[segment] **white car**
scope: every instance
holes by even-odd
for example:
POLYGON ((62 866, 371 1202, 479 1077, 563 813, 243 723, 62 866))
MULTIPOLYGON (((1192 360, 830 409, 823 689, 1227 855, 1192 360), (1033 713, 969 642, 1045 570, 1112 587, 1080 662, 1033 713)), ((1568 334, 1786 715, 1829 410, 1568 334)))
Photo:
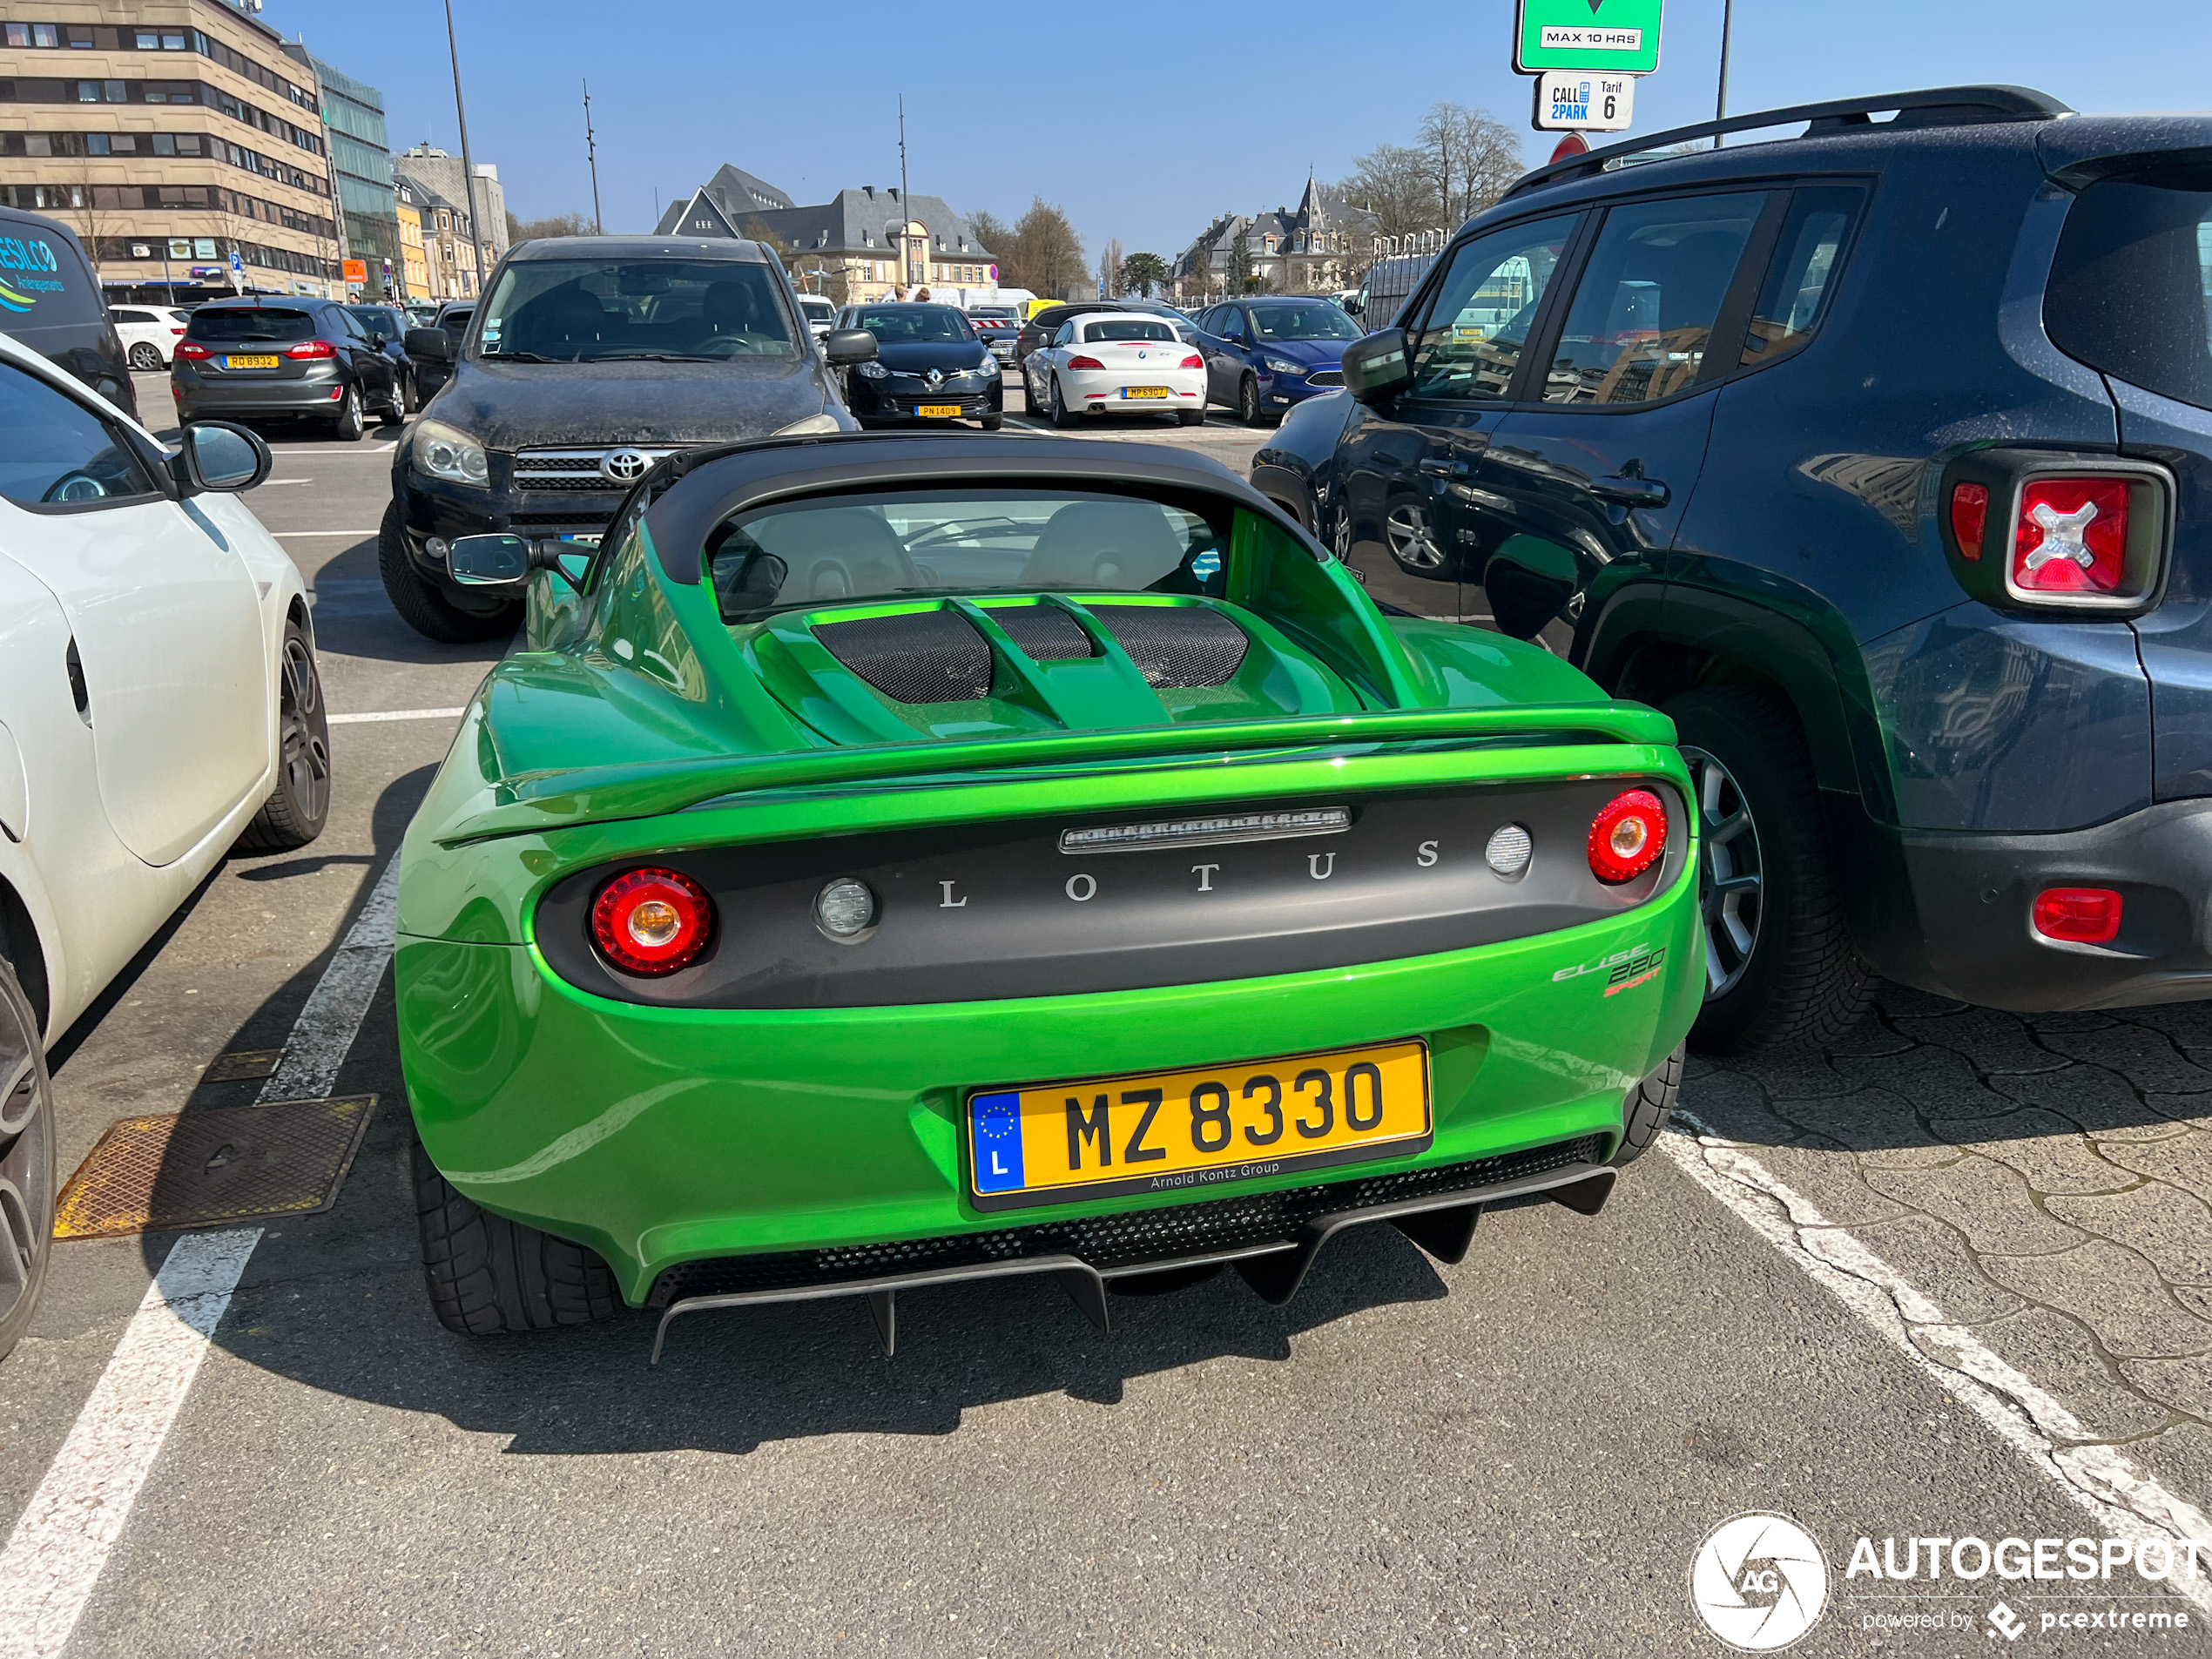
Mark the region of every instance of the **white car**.
POLYGON ((303 581, 290 558, 234 493, 260 482, 272 465, 267 446, 241 428, 195 424, 175 453, 41 356, 0 337, 0 1356, 27 1324, 46 1265, 56 1196, 54 1125, 44 1047, 68 1028, 233 846, 266 852, 303 846, 322 830, 331 797, 327 730, 303 581))
POLYGON ((813 338, 819 343, 834 327, 838 312, 836 304, 826 297, 802 293, 798 298, 801 315, 813 338))
POLYGON ((142 372, 152 372, 170 366, 176 341, 185 334, 189 314, 177 308, 144 306, 111 306, 109 314, 125 347, 131 368, 142 372))
POLYGON ((1064 428, 1078 424, 1088 415, 1172 413, 1183 426, 1197 426, 1204 420, 1206 375, 1204 356, 1180 338, 1168 320, 1148 314, 1118 311, 1076 314, 1064 322, 1049 344, 1031 352, 1023 365, 1029 410, 1064 428))

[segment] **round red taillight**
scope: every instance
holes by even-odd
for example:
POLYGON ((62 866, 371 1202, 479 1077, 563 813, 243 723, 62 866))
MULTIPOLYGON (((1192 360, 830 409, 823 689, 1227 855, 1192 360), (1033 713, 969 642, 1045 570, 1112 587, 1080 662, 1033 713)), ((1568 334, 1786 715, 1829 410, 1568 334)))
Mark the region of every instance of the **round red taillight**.
POLYGON ((1664 849, 1667 830, 1665 809, 1660 799, 1649 790, 1633 789, 1618 795, 1598 813, 1588 833, 1588 857, 1592 873, 1608 885, 1626 882, 1642 873, 1656 861, 1664 849))
POLYGON ((600 951, 617 967, 636 974, 659 975, 674 972, 696 960, 711 939, 713 905, 705 890, 686 875, 664 868, 640 868, 615 878, 602 889, 591 912, 593 934, 600 951))

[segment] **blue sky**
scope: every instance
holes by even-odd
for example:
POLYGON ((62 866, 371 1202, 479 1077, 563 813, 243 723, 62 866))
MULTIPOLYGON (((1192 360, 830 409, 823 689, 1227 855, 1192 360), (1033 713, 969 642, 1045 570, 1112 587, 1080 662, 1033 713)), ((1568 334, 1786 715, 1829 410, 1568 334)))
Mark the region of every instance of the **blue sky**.
MULTIPOLYGON (((676 0, 455 0, 475 156, 498 164, 511 207, 523 218, 590 208, 578 77, 590 77, 607 229, 649 229, 656 199, 688 192, 727 159, 811 203, 842 186, 898 183, 896 98, 906 93, 911 187, 1012 219, 1037 193, 1066 207, 1094 256, 1107 237, 1172 257, 1214 213, 1294 204, 1309 167, 1337 178, 1376 142, 1408 140, 1424 107, 1442 98, 1476 105, 1526 131, 1529 83, 1510 71, 1511 0, 1388 0, 1380 4, 1231 1, 1184 12, 1161 7, 738 3, 676 0)), ((2135 0, 2090 9, 2069 0, 1737 0, 1730 99, 1734 111, 1913 86, 1998 80, 2035 85, 2085 111, 2171 109, 2206 99, 2202 66, 2212 60, 2212 6, 2204 0, 2135 0)), ((458 152, 442 7, 434 0, 266 0, 265 19, 385 94, 395 150, 424 137, 458 152)), ((1667 0, 1661 69, 1639 87, 1638 132, 1704 118, 1712 110, 1721 0, 1667 0)), ((1530 133, 1530 161, 1548 155, 1552 139, 1530 133)))

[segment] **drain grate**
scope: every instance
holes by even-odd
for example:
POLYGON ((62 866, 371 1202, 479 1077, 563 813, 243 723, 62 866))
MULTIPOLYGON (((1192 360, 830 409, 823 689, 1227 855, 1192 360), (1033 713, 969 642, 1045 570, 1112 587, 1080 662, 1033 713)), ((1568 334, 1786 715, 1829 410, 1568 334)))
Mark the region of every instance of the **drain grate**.
POLYGON ((112 1123, 60 1194, 54 1235, 57 1239, 84 1239, 224 1224, 254 1217, 315 1214, 332 1207, 375 1106, 376 1096, 368 1095, 131 1117, 112 1123))
POLYGON ((283 1048, 262 1050, 232 1051, 219 1055, 206 1069, 200 1080, 201 1085, 266 1078, 276 1071, 285 1054, 283 1048))

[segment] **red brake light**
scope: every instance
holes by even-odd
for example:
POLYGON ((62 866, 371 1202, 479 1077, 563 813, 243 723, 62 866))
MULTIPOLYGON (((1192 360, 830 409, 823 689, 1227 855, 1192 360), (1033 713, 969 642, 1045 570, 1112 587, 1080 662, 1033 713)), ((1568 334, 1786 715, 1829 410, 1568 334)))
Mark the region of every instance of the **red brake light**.
POLYGON ((600 950, 615 966, 638 975, 662 975, 690 964, 702 953, 711 937, 714 914, 711 898, 697 882, 672 870, 649 867, 630 871, 604 887, 592 909, 592 930, 600 950))
POLYGON ((1588 857, 1592 873, 1602 881, 1613 885, 1624 883, 1644 873, 1660 858, 1666 842, 1667 826, 1665 810, 1661 799, 1649 790, 1633 789, 1618 795, 1598 813, 1588 833, 1588 857))
POLYGON ((300 343, 288 348, 286 355, 295 360, 314 360, 334 358, 337 354, 336 347, 328 341, 315 340, 300 343))
POLYGON ((2047 938, 2070 942, 2104 944, 2117 937, 2123 914, 2123 896, 2112 889, 2062 887, 2045 890, 2033 901, 2032 918, 2034 931, 2047 938))
POLYGON ((2013 581, 2023 592, 2109 593, 2121 588, 2125 579, 2129 507, 2128 482, 2114 478, 2040 478, 2022 486, 2013 554, 2013 581))
POLYGON ((1963 482, 1953 489, 1951 504, 1951 524, 1962 557, 1975 561, 1980 558, 1990 493, 1984 484, 1963 482))
POLYGON ((185 333, 185 327, 180 326, 172 326, 171 330, 173 335, 181 336, 185 333))
POLYGON ((174 354, 190 361, 201 361, 212 358, 213 354, 208 347, 185 340, 177 346, 174 354))
POLYGON ((1082 369, 1103 369, 1103 364, 1097 360, 1087 355, 1078 354, 1069 359, 1066 366, 1069 370, 1082 369))
POLYGON ((1191 353, 1181 361, 1179 367, 1186 369, 1204 368, 1204 361, 1203 356, 1196 353, 1191 353))

